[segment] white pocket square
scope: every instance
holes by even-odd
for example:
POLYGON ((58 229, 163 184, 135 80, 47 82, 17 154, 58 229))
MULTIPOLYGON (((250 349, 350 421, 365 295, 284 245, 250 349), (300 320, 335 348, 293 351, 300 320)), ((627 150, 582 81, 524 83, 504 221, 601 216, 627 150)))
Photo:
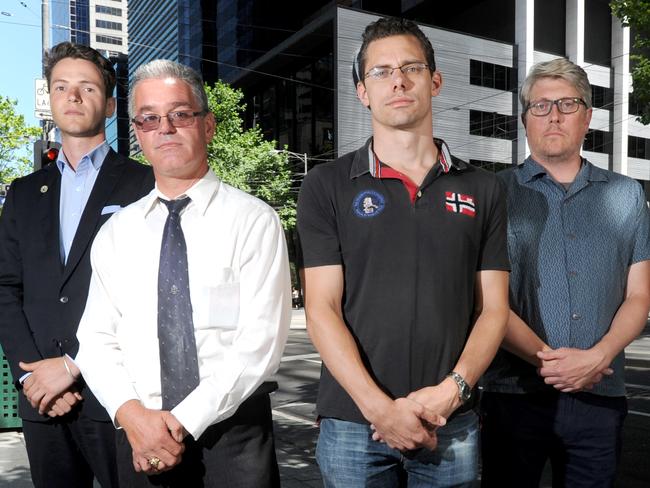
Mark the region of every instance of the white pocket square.
POLYGON ((111 214, 116 212, 123 208, 119 205, 108 205, 103 208, 101 212, 101 215, 111 214))

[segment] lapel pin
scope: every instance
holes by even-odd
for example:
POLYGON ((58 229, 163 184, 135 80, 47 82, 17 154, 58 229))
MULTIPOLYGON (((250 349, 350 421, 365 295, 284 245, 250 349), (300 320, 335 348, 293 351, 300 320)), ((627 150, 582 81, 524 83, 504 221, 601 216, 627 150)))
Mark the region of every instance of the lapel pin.
POLYGON ((43 185, 42 187, 41 185, 40 192, 42 193, 46 193, 48 191, 48 187, 47 185, 43 185))

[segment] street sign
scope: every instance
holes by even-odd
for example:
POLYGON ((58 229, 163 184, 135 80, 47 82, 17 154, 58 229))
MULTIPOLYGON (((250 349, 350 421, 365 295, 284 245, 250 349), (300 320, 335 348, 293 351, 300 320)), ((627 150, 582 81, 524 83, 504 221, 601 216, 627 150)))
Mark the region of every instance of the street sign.
POLYGON ((49 90, 48 92, 47 81, 44 79, 35 79, 35 111, 34 113, 35 117, 44 120, 52 120, 50 105, 49 90))

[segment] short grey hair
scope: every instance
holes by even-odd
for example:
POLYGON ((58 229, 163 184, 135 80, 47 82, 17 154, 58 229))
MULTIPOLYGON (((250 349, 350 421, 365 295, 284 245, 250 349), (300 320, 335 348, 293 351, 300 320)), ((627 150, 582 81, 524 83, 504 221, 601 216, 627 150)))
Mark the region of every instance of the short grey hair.
POLYGON ((523 110, 525 111, 530 103, 530 93, 535 83, 543 78, 549 78, 562 79, 568 82, 576 88, 588 108, 592 108, 591 87, 587 75, 583 68, 565 58, 557 58, 550 61, 538 63, 531 68, 521 88, 519 98, 523 110))
POLYGON ((136 87, 139 82, 149 79, 162 79, 171 78, 181 80, 188 84, 193 94, 195 101, 200 105, 200 111, 209 112, 208 101, 201 75, 194 69, 171 60, 157 59, 141 66, 135 71, 128 99, 128 110, 130 119, 135 116, 135 103, 134 96, 136 87))

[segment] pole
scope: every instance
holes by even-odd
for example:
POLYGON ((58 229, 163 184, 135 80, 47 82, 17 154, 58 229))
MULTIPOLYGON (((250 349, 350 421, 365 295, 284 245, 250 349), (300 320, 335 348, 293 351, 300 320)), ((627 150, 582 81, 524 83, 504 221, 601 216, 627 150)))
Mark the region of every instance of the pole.
POLYGON ((304 161, 304 173, 306 176, 308 169, 308 164, 307 153, 303 153, 304 161))
MULTIPOLYGON (((49 0, 42 0, 42 74, 45 75, 45 52, 50 49, 50 17, 49 0)), ((48 120, 42 120, 43 140, 46 141, 49 139, 49 133, 54 125, 48 120)))
POLYGON ((50 25, 49 4, 49 0, 42 0, 42 49, 43 53, 50 48, 50 25))

